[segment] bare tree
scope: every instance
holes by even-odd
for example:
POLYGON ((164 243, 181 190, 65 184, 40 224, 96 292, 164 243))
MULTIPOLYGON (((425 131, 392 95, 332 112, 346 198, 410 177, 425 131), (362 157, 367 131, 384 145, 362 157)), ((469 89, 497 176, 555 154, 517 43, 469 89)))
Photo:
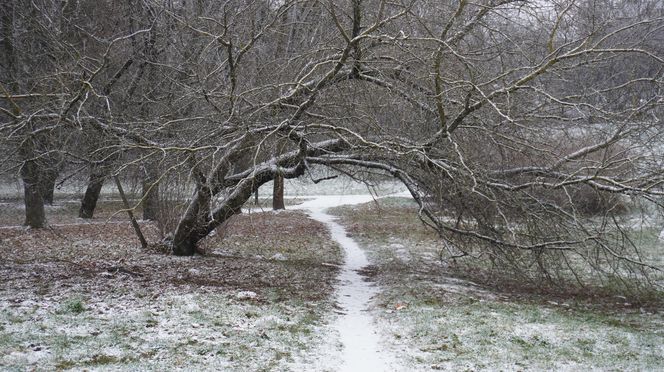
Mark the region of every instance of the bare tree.
POLYGON ((234 215, 260 186, 275 179, 301 177, 311 165, 382 172, 403 182, 419 204, 421 219, 438 231, 451 256, 488 257, 497 265, 512 268, 526 278, 566 276, 579 261, 606 275, 636 273, 653 267, 640 257, 619 214, 640 200, 661 211, 662 157, 661 128, 664 19, 658 1, 617 2, 559 1, 483 0, 474 2, 353 0, 348 2, 234 0, 223 4, 206 0, 194 2, 126 2, 121 11, 141 14, 142 19, 128 17, 112 30, 88 25, 76 46, 50 43, 89 57, 58 64, 70 72, 57 89, 41 84, 37 92, 43 96, 58 94, 60 106, 38 105, 29 113, 12 111, 12 103, 26 94, 19 87, 3 94, 3 131, 34 125, 36 117, 49 117, 70 128, 86 128, 104 135, 105 148, 124 154, 116 169, 120 173, 149 164, 161 164, 145 185, 159 185, 159 191, 178 190, 177 199, 184 204, 169 241, 176 255, 194 255, 198 242, 234 215))

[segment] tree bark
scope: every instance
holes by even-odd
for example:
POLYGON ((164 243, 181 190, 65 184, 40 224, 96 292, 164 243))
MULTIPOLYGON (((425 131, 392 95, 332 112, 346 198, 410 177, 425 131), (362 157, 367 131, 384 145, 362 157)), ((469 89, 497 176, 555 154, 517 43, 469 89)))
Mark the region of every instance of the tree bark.
POLYGON ((174 255, 181 256, 191 256, 195 254, 197 250, 197 245, 199 241, 205 237, 208 233, 204 226, 199 225, 194 221, 192 221, 179 225, 182 226, 181 234, 176 234, 173 240, 173 247, 172 251, 174 255))
POLYGON ((43 173, 40 185, 43 200, 45 204, 52 205, 54 200, 54 192, 55 186, 59 172, 54 169, 48 169, 43 173))
POLYGON ((79 212, 79 218, 89 219, 93 218, 94 211, 96 207, 103 186, 104 180, 104 176, 92 172, 90 176, 86 191, 82 200, 81 205, 79 212))
POLYGON ((26 160, 21 169, 21 175, 23 180, 24 188, 25 217, 24 225, 34 228, 42 228, 46 226, 46 221, 44 203, 41 192, 42 190, 40 180, 40 171, 39 166, 35 160, 26 160))
POLYGON ((143 219, 155 221, 158 220, 159 212, 159 199, 158 170, 155 164, 145 164, 145 173, 146 175, 142 183, 142 197, 143 219))
POLYGON ((4 51, 4 56, 0 57, 0 61, 3 73, 0 77, 4 78, 11 84, 10 89, 14 88, 15 83, 13 80, 14 76, 14 49, 12 39, 13 41, 13 18, 14 6, 13 1, 3 1, 0 5, 0 14, 3 16, 0 19, 0 36, 2 36, 2 48, 4 51))
MULTIPOLYGON (((41 170, 38 162, 33 138, 26 138, 19 148, 19 154, 23 162, 20 172, 24 187, 25 220, 24 225, 34 228, 42 228, 46 226, 46 221, 44 205, 40 183, 41 170)), ((8 86, 10 90, 18 90, 19 88, 15 74, 17 64, 15 60, 13 37, 13 31, 14 1, 3 2, 0 6, 3 15, 0 30, 3 41, 2 46, 4 57, 0 71, 4 72, 3 78, 9 83, 8 86)), ((19 106, 12 102, 13 114, 17 116, 21 114, 19 106)), ((25 129, 25 135, 30 137, 32 128, 29 124, 25 129)))
POLYGON ((211 195, 209 188, 205 186, 198 189, 192 201, 177 226, 173 240, 173 254, 180 256, 192 256, 196 251, 197 242, 208 234, 209 216, 209 206, 211 195))
POLYGON ((273 198, 272 202, 273 206, 273 210, 281 210, 285 209, 284 196, 284 178, 281 174, 274 177, 273 192, 273 198))
POLYGON ((23 178, 24 186, 24 192, 26 212, 26 218, 24 222, 24 225, 34 228, 42 228, 46 226, 46 222, 44 205, 39 186, 23 178))

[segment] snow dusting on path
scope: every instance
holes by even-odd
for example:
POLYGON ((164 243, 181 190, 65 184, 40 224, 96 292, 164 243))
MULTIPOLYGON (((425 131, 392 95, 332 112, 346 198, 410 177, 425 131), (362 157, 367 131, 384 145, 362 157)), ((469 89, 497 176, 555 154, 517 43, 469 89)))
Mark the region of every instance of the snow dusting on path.
POLYGON ((345 254, 345 261, 340 272, 337 290, 337 300, 343 312, 338 318, 334 325, 340 336, 340 341, 343 347, 340 371, 393 371, 397 369, 394 364, 395 358, 386 350, 382 350, 380 346, 380 339, 372 317, 368 311, 370 300, 378 293, 378 289, 373 285, 365 281, 357 271, 369 264, 365 255, 356 242, 347 236, 344 228, 334 221, 334 217, 325 212, 328 208, 343 205, 351 205, 369 202, 374 199, 371 195, 335 196, 320 196, 295 207, 309 212, 311 218, 325 224, 331 232, 332 239, 341 246, 345 254))

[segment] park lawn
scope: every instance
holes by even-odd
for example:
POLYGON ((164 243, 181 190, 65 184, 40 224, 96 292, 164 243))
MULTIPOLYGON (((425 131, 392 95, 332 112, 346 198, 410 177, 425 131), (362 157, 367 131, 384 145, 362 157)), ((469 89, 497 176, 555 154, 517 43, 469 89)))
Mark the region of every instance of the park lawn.
POLYGON ((487 278, 484 271, 472 272, 472 263, 456 268, 440 259, 442 248, 435 233, 418 221, 415 205, 406 199, 391 198, 355 207, 338 207, 333 210, 352 236, 365 250, 372 265, 364 272, 383 289, 375 300, 373 313, 386 341, 386 347, 401 357, 407 370, 622 370, 660 370, 664 359, 664 318, 660 301, 644 304, 632 303, 624 297, 606 295, 598 298, 595 293, 585 296, 575 291, 539 292, 527 286, 520 288, 509 282, 503 283, 501 277, 487 278))
MULTIPOLYGON (((301 370, 302 365, 318 365, 317 370, 334 368, 339 345, 329 324, 334 315, 333 287, 342 254, 323 226, 298 212, 287 211, 278 213, 244 213, 203 243, 206 256, 180 257, 163 254, 157 246, 142 250, 128 223, 119 221, 58 224, 39 230, 11 227, 0 228, 0 341, 0 370, 45 370, 163 370, 167 369, 252 371, 301 370)), ((141 225, 150 242, 157 242, 160 237, 155 225, 144 221, 141 225)))

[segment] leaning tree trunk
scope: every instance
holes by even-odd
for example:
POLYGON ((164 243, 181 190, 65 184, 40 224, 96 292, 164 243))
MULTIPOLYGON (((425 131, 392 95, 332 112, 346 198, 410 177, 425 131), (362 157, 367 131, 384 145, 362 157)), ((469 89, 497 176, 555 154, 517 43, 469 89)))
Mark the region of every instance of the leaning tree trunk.
POLYGON ((150 163, 145 166, 145 177, 142 183, 142 197, 143 219, 155 221, 158 220, 159 210, 159 199, 158 170, 155 164, 150 163))
POLYGON ((84 196, 82 200, 81 205, 79 212, 79 218, 89 219, 93 218, 94 211, 96 207, 103 185, 104 179, 104 175, 99 174, 99 172, 92 171, 90 175, 89 180, 84 196))
MULTIPOLYGON (((258 188, 277 177, 288 178, 295 178, 304 174, 305 168, 304 155, 317 156, 323 153, 335 152, 345 148, 345 143, 340 141, 325 141, 314 146, 283 154, 232 176, 225 177, 229 170, 224 165, 238 159, 229 156, 209 177, 197 176, 197 190, 186 211, 180 220, 173 236, 172 247, 173 255, 194 255, 198 242, 219 226, 226 222, 233 216, 241 212, 241 208, 258 188), (222 203, 212 211, 210 202, 213 196, 217 195, 223 190, 227 191, 227 196, 222 203), (209 180, 213 180, 213 186, 209 187, 209 180)), ((243 143, 238 143, 235 148, 242 148, 243 143)), ((194 168, 194 175, 198 173, 194 168)))
POLYGON ((184 214, 180 220, 174 234, 172 245, 172 250, 174 255, 183 256, 192 256, 196 251, 197 243, 209 233, 208 229, 211 194, 208 187, 200 187, 197 191, 184 214))
POLYGON ((281 210, 285 209, 284 196, 284 178, 281 174, 274 177, 273 190, 273 198, 272 202, 273 206, 273 210, 281 210))
MULTIPOLYGON (((198 242, 204 238, 212 231, 235 215, 241 213, 241 208, 252 195, 260 186, 269 181, 275 176, 273 171, 268 168, 252 179, 243 179, 236 185, 232 187, 232 191, 222 204, 213 211, 210 211, 210 203, 213 193, 208 186, 199 187, 178 225, 173 238, 172 247, 173 254, 181 256, 191 256, 196 252, 198 242)), ((298 174, 303 173, 303 169, 298 174)))

